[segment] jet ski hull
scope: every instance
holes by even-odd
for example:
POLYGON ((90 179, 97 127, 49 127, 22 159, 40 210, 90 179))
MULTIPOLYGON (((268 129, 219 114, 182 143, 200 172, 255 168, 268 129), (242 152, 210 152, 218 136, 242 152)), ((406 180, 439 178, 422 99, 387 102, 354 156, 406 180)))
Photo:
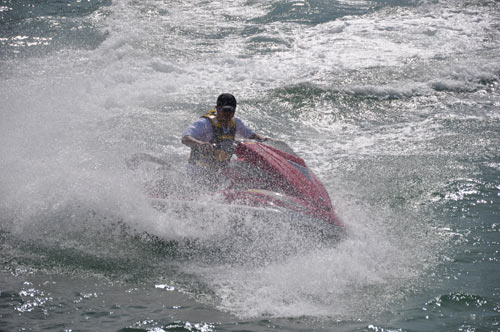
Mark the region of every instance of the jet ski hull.
POLYGON ((316 176, 307 166, 303 159, 294 154, 284 143, 279 142, 281 150, 268 143, 252 142, 243 142, 238 144, 235 151, 237 158, 225 171, 225 175, 231 182, 230 187, 222 192, 229 203, 236 202, 254 206, 262 206, 275 207, 310 216, 338 226, 343 226, 342 222, 335 213, 329 196, 323 185, 316 176))

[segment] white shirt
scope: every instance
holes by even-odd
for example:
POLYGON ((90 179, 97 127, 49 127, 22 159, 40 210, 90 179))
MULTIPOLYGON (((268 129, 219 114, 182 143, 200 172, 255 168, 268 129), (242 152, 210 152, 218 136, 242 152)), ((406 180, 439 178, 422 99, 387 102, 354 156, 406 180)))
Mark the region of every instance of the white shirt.
MULTIPOLYGON (((212 139, 213 133, 213 127, 211 123, 210 119, 202 117, 196 121, 185 129, 182 134, 182 136, 190 136, 196 139, 204 142, 208 142, 212 139)), ((236 138, 245 138, 247 139, 255 135, 255 132, 249 128, 238 118, 234 118, 236 121, 236 138)))

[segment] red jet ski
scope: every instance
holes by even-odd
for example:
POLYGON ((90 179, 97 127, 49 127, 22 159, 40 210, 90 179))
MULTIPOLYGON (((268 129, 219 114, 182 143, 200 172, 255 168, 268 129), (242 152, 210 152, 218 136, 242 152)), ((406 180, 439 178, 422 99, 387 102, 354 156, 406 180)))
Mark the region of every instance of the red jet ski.
MULTIPOLYGON (((258 208, 258 211, 267 208, 300 216, 308 216, 308 219, 324 221, 326 226, 329 224, 342 227, 344 225, 335 213, 329 196, 323 185, 316 176, 307 166, 303 159, 296 155, 286 143, 269 139, 264 142, 249 141, 232 143, 226 147, 215 147, 218 151, 223 151, 229 155, 235 154, 237 158, 233 158, 227 165, 221 168, 215 177, 208 177, 206 179, 225 180, 215 185, 224 203, 237 209, 245 207, 258 208)), ((149 183, 146 188, 150 197, 155 197, 154 206, 160 210, 166 209, 177 201, 184 202, 192 200, 192 184, 188 184, 183 191, 177 182, 174 189, 170 188, 169 181, 160 180, 149 183)), ((132 156, 127 162, 128 168, 137 169, 141 163, 149 162, 161 166, 161 170, 167 170, 171 168, 168 162, 157 157, 142 153, 132 156)), ((313 222, 317 226, 322 227, 321 223, 313 222)), ((209 187, 213 190, 213 181, 209 187)), ((218 203, 214 201, 211 205, 213 206, 218 203)), ((202 208, 207 208, 205 203, 202 208)), ((204 188, 201 186, 196 189, 204 188)))
POLYGON ((284 142, 269 140, 265 142, 241 142, 236 145, 235 152, 237 159, 232 161, 223 171, 230 184, 222 193, 227 203, 241 203, 252 206, 261 207, 271 207, 282 209, 309 216, 337 226, 344 225, 335 213, 329 196, 323 185, 315 175, 307 166, 303 159, 297 156, 284 142))

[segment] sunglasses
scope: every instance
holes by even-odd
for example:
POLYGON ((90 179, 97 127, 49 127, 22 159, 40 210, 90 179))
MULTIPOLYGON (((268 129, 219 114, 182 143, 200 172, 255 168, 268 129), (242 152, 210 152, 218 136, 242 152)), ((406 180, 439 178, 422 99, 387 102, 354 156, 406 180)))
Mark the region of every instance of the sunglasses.
POLYGON ((230 113, 235 112, 235 108, 230 106, 224 106, 220 111, 224 113, 230 113))

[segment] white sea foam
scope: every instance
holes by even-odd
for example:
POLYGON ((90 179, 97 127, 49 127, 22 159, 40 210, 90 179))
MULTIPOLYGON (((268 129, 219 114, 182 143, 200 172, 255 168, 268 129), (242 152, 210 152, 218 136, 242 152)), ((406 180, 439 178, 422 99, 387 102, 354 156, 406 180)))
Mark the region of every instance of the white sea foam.
MULTIPOLYGON (((362 310, 366 315, 375 314, 390 303, 398 300, 402 294, 398 288, 401 283, 407 284, 419 275, 431 261, 430 256, 426 251, 432 244, 432 239, 428 237, 426 247, 409 239, 409 234, 396 241, 383 225, 387 221, 377 220, 372 216, 368 221, 358 210, 356 218, 349 218, 348 237, 335 244, 301 254, 294 255, 256 267, 235 264, 204 266, 199 264, 188 267, 187 271, 195 273, 214 290, 220 301, 219 307, 243 318, 263 316, 280 317, 300 317, 307 316, 337 318, 355 317, 362 310)), ((281 237, 276 232, 274 238, 281 237)))

